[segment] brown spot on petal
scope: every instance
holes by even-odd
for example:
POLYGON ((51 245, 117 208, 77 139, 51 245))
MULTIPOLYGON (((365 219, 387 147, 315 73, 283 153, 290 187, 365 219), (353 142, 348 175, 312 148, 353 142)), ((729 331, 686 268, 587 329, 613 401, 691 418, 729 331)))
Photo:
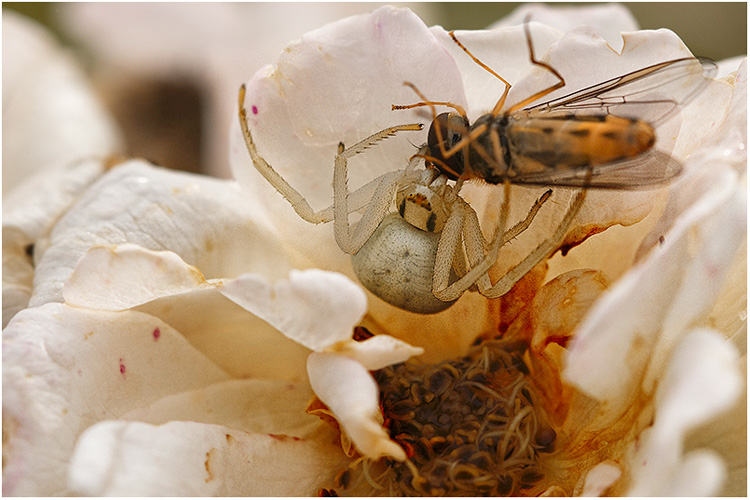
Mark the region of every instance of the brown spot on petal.
POLYGON ((283 434, 276 434, 270 433, 267 435, 276 440, 278 440, 283 442, 292 441, 302 441, 302 438, 296 436, 292 436, 283 434))
POLYGON ((204 463, 204 467, 207 474, 205 481, 207 483, 214 480, 214 476, 210 464, 212 453, 216 450, 213 448, 206 453, 206 458, 204 463))
POLYGON ((559 248, 562 256, 566 256, 569 251, 583 242, 590 237, 606 230, 611 226, 591 225, 581 226, 568 234, 559 248))

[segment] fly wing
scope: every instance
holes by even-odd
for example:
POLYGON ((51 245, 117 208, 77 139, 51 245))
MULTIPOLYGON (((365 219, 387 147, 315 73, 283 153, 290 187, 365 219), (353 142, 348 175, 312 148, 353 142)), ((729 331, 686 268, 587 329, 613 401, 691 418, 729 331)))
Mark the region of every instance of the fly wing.
MULTIPOLYGON (((548 169, 541 170, 528 167, 519 169, 530 173, 521 174, 511 180, 515 184, 521 184, 547 186, 586 187, 590 188, 627 190, 652 189, 668 181, 679 174, 683 166, 669 155, 657 150, 652 150, 635 158, 611 163, 592 168, 548 169)), ((534 161, 526 159, 518 158, 517 161, 534 161)))
POLYGON ((649 66, 583 89, 562 97, 540 104, 526 108, 525 112, 532 116, 538 113, 573 114, 610 114, 630 118, 636 118, 655 125, 671 116, 678 108, 693 99, 708 83, 710 78, 716 74, 717 66, 713 61, 701 58, 680 58, 649 66))

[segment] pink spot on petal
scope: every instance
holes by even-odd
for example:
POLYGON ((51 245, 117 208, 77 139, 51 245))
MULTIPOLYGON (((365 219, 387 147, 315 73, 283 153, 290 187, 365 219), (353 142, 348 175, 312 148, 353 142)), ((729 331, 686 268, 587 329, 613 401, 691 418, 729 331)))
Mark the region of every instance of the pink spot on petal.
POLYGON ((124 363, 123 358, 120 358, 119 361, 119 370, 121 375, 125 376, 126 371, 126 367, 124 363))
POLYGON ((253 105, 251 109, 253 114, 256 115, 258 114, 258 110, 257 106, 253 105))
POLYGON ((161 335, 160 330, 157 326, 153 331, 152 333, 154 341, 158 341, 161 335))

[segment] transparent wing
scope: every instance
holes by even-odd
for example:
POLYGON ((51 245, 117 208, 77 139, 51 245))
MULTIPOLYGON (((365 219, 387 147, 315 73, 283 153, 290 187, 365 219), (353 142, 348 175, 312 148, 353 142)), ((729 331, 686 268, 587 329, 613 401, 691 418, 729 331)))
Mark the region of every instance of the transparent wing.
POLYGON ((696 96, 716 73, 717 67, 713 61, 701 58, 681 58, 653 65, 597 84, 553 100, 526 108, 523 112, 532 117, 538 113, 572 114, 609 114, 643 120, 655 126, 673 114, 680 106, 685 104, 696 96))
MULTIPOLYGON (((531 173, 525 173, 513 178, 513 184, 520 184, 548 186, 585 187, 604 189, 629 189, 634 190, 655 188, 678 175, 682 169, 682 165, 666 153, 656 150, 652 150, 637 157, 590 168, 574 168, 561 170, 547 169, 531 173)), ((519 157, 518 161, 534 161, 519 157)), ((521 169, 529 172, 531 168, 521 169)))

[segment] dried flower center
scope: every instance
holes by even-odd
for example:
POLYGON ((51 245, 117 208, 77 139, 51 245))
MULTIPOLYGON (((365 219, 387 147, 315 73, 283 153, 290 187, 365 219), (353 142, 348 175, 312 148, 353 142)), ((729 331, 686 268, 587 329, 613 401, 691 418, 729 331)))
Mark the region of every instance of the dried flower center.
POLYGON ((403 446, 409 458, 406 463, 388 461, 386 470, 371 479, 387 495, 514 495, 539 493, 538 484, 544 476, 539 454, 551 451, 556 436, 534 404, 536 398, 527 376, 529 372, 523 360, 524 345, 495 339, 478 345, 462 358, 433 365, 401 364, 381 370, 375 374, 381 390, 381 402, 386 425, 392 438, 403 446))

